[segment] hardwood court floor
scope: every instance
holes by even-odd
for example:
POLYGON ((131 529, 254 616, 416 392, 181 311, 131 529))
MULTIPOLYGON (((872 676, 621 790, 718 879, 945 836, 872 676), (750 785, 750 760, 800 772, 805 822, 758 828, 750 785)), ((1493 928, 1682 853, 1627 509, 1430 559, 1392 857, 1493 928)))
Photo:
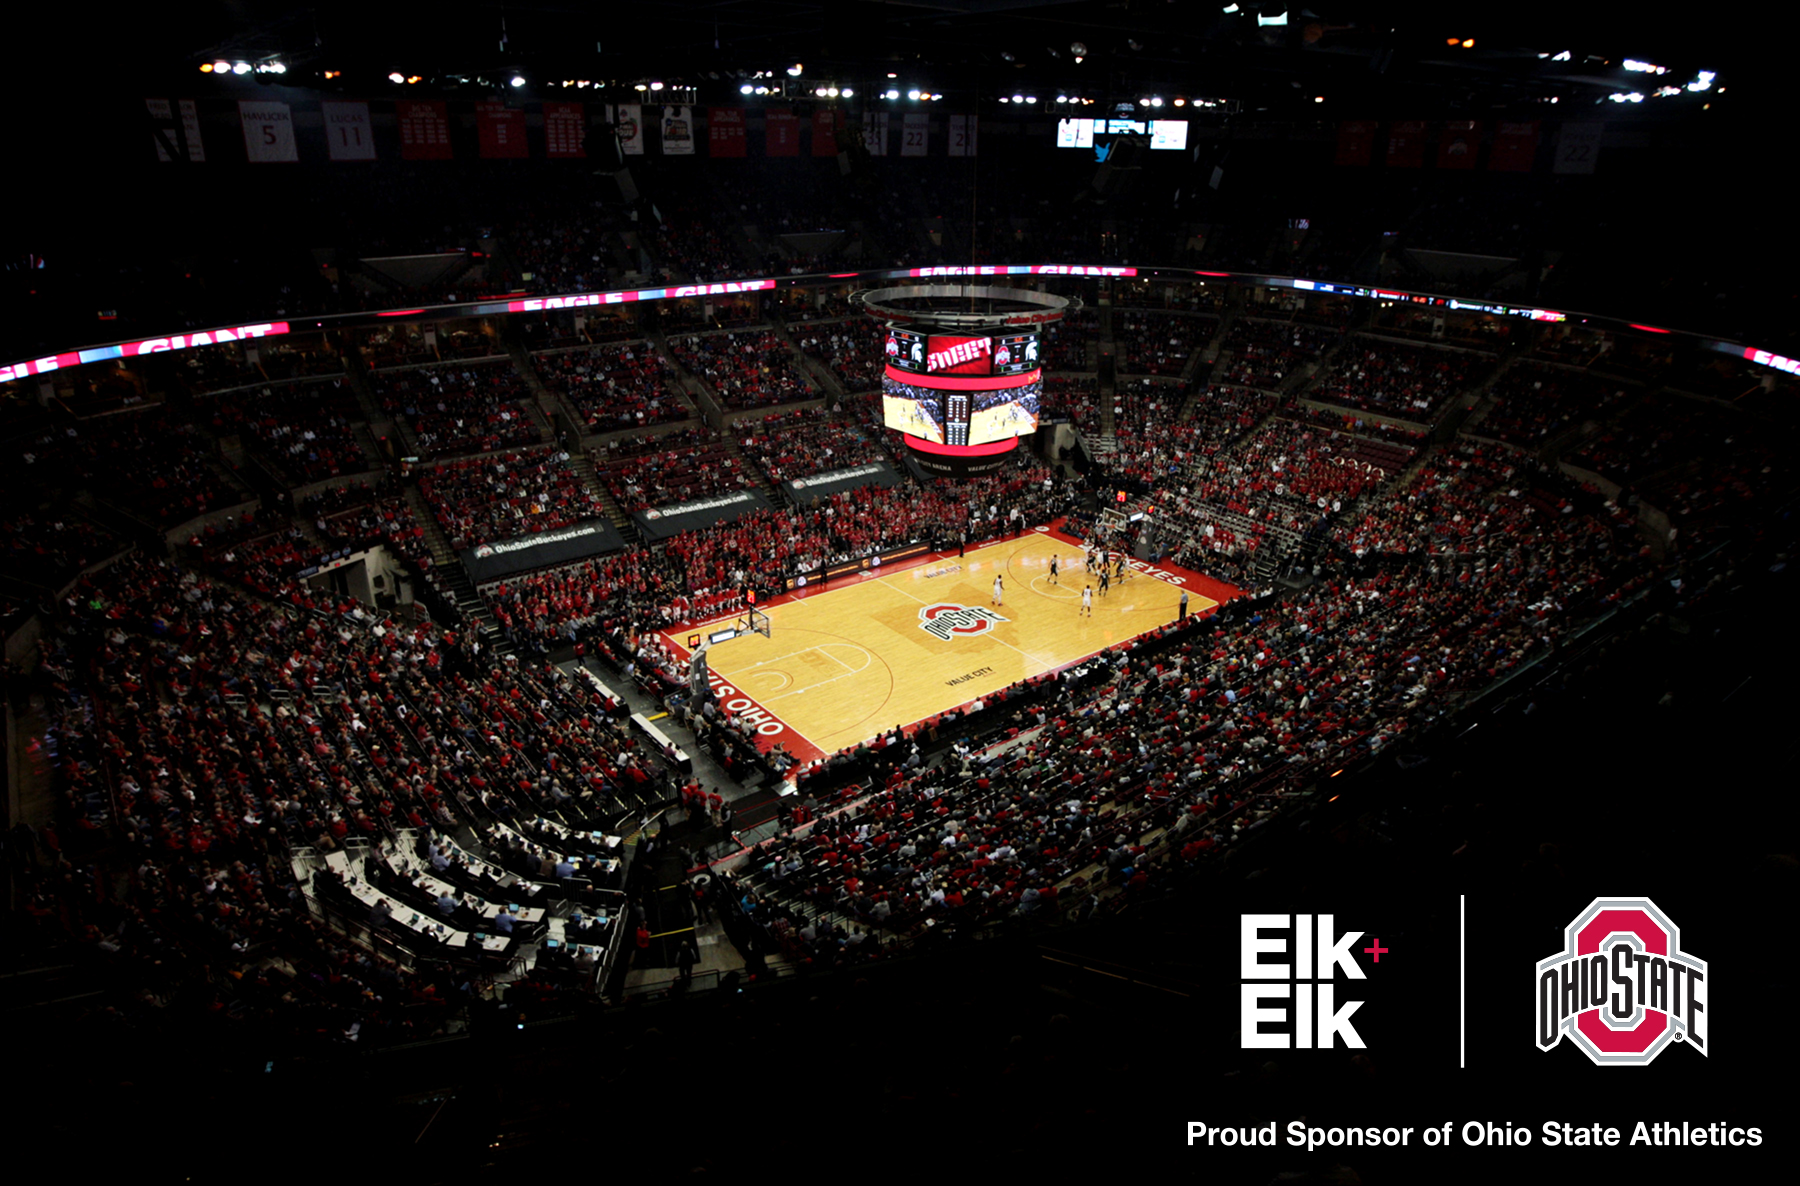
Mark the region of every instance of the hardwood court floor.
MULTIPOLYGON (((1189 614, 1203 615, 1240 590, 1176 566, 1144 564, 1100 597, 1098 578, 1083 572, 1079 545, 1057 531, 1041 528, 967 552, 934 555, 897 569, 872 569, 857 577, 840 578, 825 589, 800 591, 770 602, 771 637, 748 635, 714 646, 707 655, 715 693, 724 706, 759 720, 764 747, 780 742, 803 760, 851 747, 897 725, 910 726, 1027 678, 1058 670, 1177 618, 1181 592, 1190 591, 1189 614), (1091 617, 1080 612, 1082 587, 1091 584, 1095 592, 1091 617), (1003 580, 1003 604, 992 604, 995 574, 1003 580), (1060 558, 1059 579, 1050 581, 1051 556, 1060 558)), ((686 639, 699 627, 683 627, 664 636, 683 655, 686 639)))

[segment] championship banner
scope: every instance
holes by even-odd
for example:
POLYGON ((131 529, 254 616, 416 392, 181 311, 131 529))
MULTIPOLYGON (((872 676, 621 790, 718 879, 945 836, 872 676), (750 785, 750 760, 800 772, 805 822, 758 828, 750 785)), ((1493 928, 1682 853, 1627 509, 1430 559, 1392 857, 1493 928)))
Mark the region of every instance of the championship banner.
POLYGON ((519 572, 573 562, 591 556, 617 551, 627 546, 627 542, 610 521, 596 518, 557 530, 488 543, 461 551, 460 559, 471 580, 477 584, 502 578, 519 572))
POLYGON ((248 160, 253 163, 298 162, 298 157, 290 108, 286 103, 271 101, 238 101, 248 160))
POLYGON ((150 114, 162 130, 163 135, 153 137, 159 161, 173 161, 168 147, 172 144, 183 160, 193 163, 204 163, 205 158, 195 104, 193 100, 183 99, 173 106, 165 99, 147 99, 146 104, 150 114))
POLYGON ((977 135, 978 115, 951 115, 949 119, 949 132, 948 155, 952 157, 977 156, 977 135))
POLYGON ((838 151, 838 129, 841 123, 841 111, 833 107, 823 107, 815 110, 812 122, 812 139, 811 152, 814 157, 827 157, 836 155, 838 151))
POLYGON ((900 155, 904 157, 922 157, 928 155, 929 127, 929 116, 924 113, 906 113, 903 118, 903 135, 900 155))
POLYGON ((665 539, 684 532, 731 521, 753 512, 774 509, 767 498, 759 491, 742 490, 723 495, 634 512, 631 517, 646 538, 653 541, 665 539))
POLYGON ((1440 133, 1437 156, 1437 167, 1441 169, 1473 169, 1480 140, 1480 123, 1473 121, 1448 121, 1440 133))
POLYGON ((528 156, 524 111, 507 107, 505 103, 497 101, 475 103, 478 138, 478 155, 484 159, 522 159, 528 156))
POLYGON ((322 101, 321 108, 330 159, 334 161, 371 161, 376 159, 369 106, 366 102, 348 101, 322 101))
POLYGON ((734 159, 746 157, 745 113, 742 107, 709 107, 708 112, 708 130, 709 156, 716 158, 729 158, 734 159))
POLYGON ((1552 172, 1559 174, 1593 174, 1600 150, 1604 123, 1565 123, 1560 130, 1552 172))
POLYGON ((620 141, 621 151, 624 155, 644 155, 644 142, 642 108, 640 104, 619 104, 616 129, 620 141))
POLYGON ((402 158, 406 160, 452 160, 446 105, 443 101, 420 101, 398 100, 396 106, 401 138, 402 158))
POLYGON ((663 108, 661 121, 662 131, 662 149, 665 156, 694 154, 694 135, 692 109, 685 106, 669 106, 663 108))
POLYGON ((583 104, 578 102, 546 102, 542 105, 546 138, 546 156, 551 159, 585 159, 586 124, 583 104))
POLYGON ((1405 167, 1414 168, 1423 167, 1426 125, 1423 121, 1395 121, 1390 125, 1387 149, 1387 166, 1392 167, 1405 167))
POLYGON ((1495 141, 1489 156, 1487 168, 1491 171, 1507 171, 1528 172, 1533 168, 1538 144, 1539 121, 1503 122, 1498 125, 1495 141))
POLYGON ((786 108, 770 108, 765 111, 766 139, 766 157, 793 157, 798 155, 798 122, 793 112, 786 108))
POLYGON ((785 481, 780 484, 782 492, 795 504, 803 504, 816 497, 828 497, 841 491, 869 485, 890 487, 900 483, 902 475, 884 461, 834 470, 785 481))
POLYGON ((1378 126, 1376 121, 1344 121, 1340 124, 1334 164, 1341 166, 1361 166, 1369 164, 1372 156, 1374 137, 1378 126))
POLYGON ((888 136, 888 112, 865 112, 864 118, 863 135, 864 146, 871 156, 886 156, 888 136))

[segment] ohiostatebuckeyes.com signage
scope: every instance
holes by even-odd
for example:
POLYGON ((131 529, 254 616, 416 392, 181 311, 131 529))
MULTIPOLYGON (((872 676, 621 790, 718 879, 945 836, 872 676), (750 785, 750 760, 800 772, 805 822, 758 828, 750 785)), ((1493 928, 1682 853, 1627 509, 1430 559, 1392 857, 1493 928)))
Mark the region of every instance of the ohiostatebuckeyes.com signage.
POLYGON ((646 537, 653 540, 660 540, 691 530, 733 520, 758 510, 774 509, 768 499, 758 491, 742 490, 723 495, 662 506, 632 513, 633 520, 646 537))
POLYGON ((499 579, 519 572, 571 562, 621 549, 627 542, 614 525, 604 519, 595 519, 543 533, 487 543, 463 550, 460 559, 473 582, 479 583, 499 579))

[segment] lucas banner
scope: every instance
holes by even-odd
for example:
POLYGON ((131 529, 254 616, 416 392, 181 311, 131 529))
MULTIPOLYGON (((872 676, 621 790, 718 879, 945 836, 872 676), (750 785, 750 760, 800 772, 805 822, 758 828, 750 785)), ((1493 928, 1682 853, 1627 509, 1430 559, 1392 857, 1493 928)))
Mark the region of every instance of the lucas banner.
POLYGON ((640 104, 619 104, 616 127, 620 143, 621 151, 624 155, 644 155, 644 138, 642 108, 640 104))
POLYGON ((685 106, 671 106, 662 108, 662 145, 664 155, 694 155, 694 132, 692 110, 685 106))
POLYGON ((169 162, 179 158, 190 163, 203 163, 205 158, 194 100, 184 99, 172 106, 167 99, 147 99, 146 104, 160 134, 154 137, 155 147, 159 161, 169 162), (171 147, 176 155, 171 155, 171 147))
POLYGON ((543 108, 547 157, 551 159, 585 159, 584 141, 587 134, 583 104, 576 102, 545 102, 543 108))
POLYGON ((376 159, 369 107, 366 102, 350 101, 323 101, 321 108, 330 159, 334 161, 371 161, 376 159))
POLYGON ((1488 170, 1493 171, 1530 172, 1535 162, 1539 133, 1540 121, 1500 122, 1488 161, 1488 170))
POLYGON ((977 155, 977 129, 978 117, 974 115, 951 115, 948 124, 949 131, 947 154, 952 157, 972 157, 977 155))
POLYGON ((744 109, 739 107, 710 107, 708 111, 708 133, 709 153, 710 157, 734 159, 746 157, 745 116, 744 109))
POLYGON ((811 152, 814 157, 827 157, 836 155, 838 148, 838 130, 841 120, 841 112, 838 108, 822 107, 814 111, 812 123, 812 139, 811 152))
POLYGON ((502 102, 477 102, 475 106, 477 120, 479 155, 485 159, 521 159, 528 155, 525 131, 525 114, 522 110, 510 109, 502 102))
POLYGON ((401 100, 396 102, 396 112, 400 129, 402 158, 406 160, 452 160, 452 155, 446 106, 443 101, 419 101, 401 100))
POLYGON ((290 108, 286 103, 269 101, 238 101, 248 160, 253 163, 298 162, 298 156, 290 108))
POLYGON ((1448 121, 1440 132, 1437 157, 1437 167, 1441 169, 1474 169, 1476 152, 1480 139, 1480 124, 1473 121, 1448 121))
POLYGON ((793 112, 785 108, 770 108, 765 111, 766 137, 766 155, 771 158, 798 156, 798 122, 793 112))

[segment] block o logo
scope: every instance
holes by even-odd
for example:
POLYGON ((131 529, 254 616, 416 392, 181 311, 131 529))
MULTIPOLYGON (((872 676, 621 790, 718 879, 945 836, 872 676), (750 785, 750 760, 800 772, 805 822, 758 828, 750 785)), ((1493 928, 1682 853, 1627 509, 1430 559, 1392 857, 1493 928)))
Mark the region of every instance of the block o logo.
POLYGON ((986 607, 971 607, 953 603, 938 603, 921 608, 919 612, 921 629, 942 641, 950 641, 953 637, 975 635, 988 631, 993 624, 1010 620, 986 607))
POLYGON ((1681 950, 1679 928, 1648 898, 1596 899, 1566 927, 1564 952, 1537 962, 1537 1047, 1548 1051, 1566 1036, 1597 1065, 1646 1065, 1672 1041, 1682 1041, 1707 1054, 1706 962, 1681 950))

